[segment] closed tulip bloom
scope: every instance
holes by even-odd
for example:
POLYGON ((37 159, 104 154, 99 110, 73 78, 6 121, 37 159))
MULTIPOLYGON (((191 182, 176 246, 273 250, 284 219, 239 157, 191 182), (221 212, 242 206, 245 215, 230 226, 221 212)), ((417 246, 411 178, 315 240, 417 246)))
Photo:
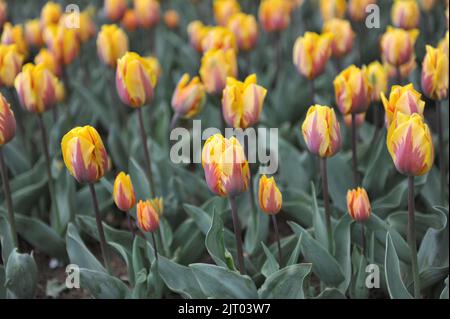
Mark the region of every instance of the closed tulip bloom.
POLYGON ((266 213, 272 215, 278 214, 282 207, 282 195, 278 188, 276 183, 274 177, 267 178, 264 174, 260 179, 258 196, 259 200, 259 204, 262 210, 266 213))
POLYGON ((153 98, 154 90, 157 80, 157 74, 151 62, 145 58, 144 58, 133 52, 127 52, 123 57, 119 59, 116 72, 116 86, 120 97, 123 103, 127 105, 135 108, 143 106, 153 98))
POLYGON ((104 11, 109 20, 113 21, 117 21, 121 19, 123 16, 127 8, 127 0, 105 0, 104 3, 104 11))
POLYGON ((179 15, 178 15, 177 11, 173 10, 167 10, 164 15, 164 21, 166 25, 169 29, 174 29, 178 27, 180 19, 179 15))
POLYGON ((116 205, 121 211, 126 212, 133 208, 136 202, 134 188, 131 179, 129 175, 124 173, 125 172, 120 172, 116 177, 114 183, 113 194, 113 198, 116 205))
POLYGON ((341 19, 344 18, 347 7, 346 0, 320 0, 320 10, 322 18, 325 21, 335 18, 341 19))
POLYGON ((255 45, 258 38, 258 26, 256 20, 254 16, 242 13, 237 13, 230 18, 227 26, 234 34, 236 38, 239 50, 247 51, 253 49, 255 45))
POLYGON ((218 94, 222 92, 226 85, 226 81, 227 77, 237 77, 237 66, 236 55, 233 50, 229 49, 230 50, 211 50, 206 52, 201 59, 201 65, 199 73, 206 90, 210 94, 218 94))
POLYGON ((25 24, 25 39, 28 46, 39 47, 41 47, 44 43, 42 35, 42 31, 41 24, 39 19, 35 19, 31 20, 28 20, 25 24))
POLYGON ((421 81, 422 89, 425 95, 434 100, 443 100, 448 96, 449 74, 449 69, 448 56, 440 49, 434 48, 428 45, 427 44, 426 49, 427 52, 423 61, 421 81))
POLYGON ((137 213, 137 218, 138 224, 141 229, 146 232, 153 232, 157 230, 159 226, 160 221, 160 217, 163 212, 163 200, 160 198, 155 198, 155 199, 143 201, 141 200, 138 202, 136 211, 137 213))
POLYGON ((179 81, 172 97, 172 101, 171 102, 174 112, 181 116, 185 118, 192 118, 201 112, 205 103, 206 99, 206 94, 205 89, 198 76, 191 79, 186 72, 179 81))
POLYGON ((425 106, 425 102, 421 98, 421 94, 414 89, 413 84, 409 84, 405 86, 394 85, 391 90, 388 100, 383 92, 381 95, 381 99, 385 110, 385 114, 386 128, 390 126, 394 118, 394 115, 399 112, 404 114, 409 115, 416 113, 422 116, 424 111, 425 106))
POLYGON ((24 60, 24 56, 18 52, 16 44, 6 45, 0 44, 0 86, 4 86, 11 87, 14 85, 14 81, 16 76, 20 71, 22 67, 22 64, 24 60))
POLYGON ((358 188, 347 191, 347 206, 348 212, 352 219, 358 222, 365 222, 370 218, 371 214, 371 206, 369 198, 367 193, 364 188, 358 187, 358 188))
POLYGON ((263 0, 260 5, 259 10, 259 20, 263 28, 267 32, 272 32, 281 31, 287 28, 290 23, 290 19, 291 7, 287 0, 263 0))
POLYGON ((44 48, 43 47, 35 57, 34 62, 36 65, 40 64, 44 64, 46 68, 50 70, 53 74, 59 77, 61 74, 61 67, 53 53, 47 49, 44 48))
POLYGON ((425 174, 432 168, 434 160, 434 150, 431 132, 430 131, 422 116, 416 113, 409 115, 397 112, 395 117, 391 125, 388 130, 387 137, 387 147, 396 168, 399 172, 405 175, 416 176, 420 176, 425 174))
POLYGON ((136 30, 138 26, 138 24, 136 14, 134 10, 132 9, 127 9, 121 21, 121 24, 126 30, 131 32, 136 30))
POLYGON ((355 34, 352 29, 349 21, 341 19, 330 19, 324 23, 323 30, 324 33, 330 33, 333 35, 332 48, 332 55, 338 58, 342 57, 352 51, 355 34))
POLYGON ((360 22, 366 18, 367 14, 366 9, 369 5, 376 4, 377 0, 349 0, 348 7, 348 12, 350 17, 353 21, 360 22))
POLYGON ((91 126, 75 127, 63 136, 61 143, 61 147, 63 159, 66 166, 69 171, 79 183, 94 183, 103 177, 109 166, 107 153, 100 136, 94 127, 91 126))
POLYGON ((56 56, 58 60, 65 65, 69 64, 75 59, 79 52, 80 48, 80 43, 75 29, 65 27, 61 25, 51 25, 46 27, 44 31, 44 40, 47 46, 52 53, 56 56))
POLYGON ((335 97, 337 106, 343 115, 362 113, 366 112, 371 102, 371 94, 372 88, 367 73, 363 70, 353 65, 351 65, 337 76, 334 81, 335 97))
POLYGON ((197 20, 190 22, 187 28, 187 32, 189 36, 189 40, 191 45, 199 52, 203 52, 202 46, 203 40, 209 32, 212 27, 208 26, 205 26, 201 21, 197 20))
POLYGON ((263 109, 263 105, 267 90, 261 86, 257 84, 257 78, 255 74, 252 74, 247 77, 244 82, 241 82, 232 77, 227 77, 227 85, 223 91, 222 104, 222 112, 226 123, 233 128, 240 128, 245 129, 254 125, 258 122, 261 113, 263 109))
POLYGON ((98 34, 96 42, 97 44, 97 51, 99 56, 103 63, 112 67, 115 68, 117 64, 117 60, 120 58, 128 51, 129 47, 128 37, 124 31, 115 24, 109 25, 103 25, 100 32, 98 34))
POLYGON ((48 1, 42 8, 40 18, 41 23, 42 27, 44 27, 53 24, 57 24, 59 21, 62 15, 62 10, 61 5, 52 1, 48 1))
POLYGON ((241 10, 240 6, 237 0, 214 0, 214 3, 213 8, 215 20, 218 24, 222 26, 226 26, 228 22, 230 17, 237 13, 241 10))
POLYGON ((403 29, 398 28, 388 27, 386 33, 384 33, 381 39, 381 54, 384 61, 396 67, 406 64, 415 56, 414 49, 415 43, 420 32, 416 29, 407 31, 403 29))
POLYGON ((228 196, 232 197, 244 192, 248 189, 250 178, 250 172, 248 163, 243 149, 238 140, 234 137, 228 139, 219 134, 215 134, 206 140, 202 153, 202 163, 205 173, 205 179, 210 190, 215 194, 224 197, 228 196))
POLYGON ((90 8, 79 13, 74 13, 76 12, 68 13, 64 14, 60 20, 59 24, 63 27, 74 26, 78 18, 79 26, 72 29, 76 30, 75 31, 80 42, 83 43, 87 41, 95 35, 96 31, 96 26, 92 18, 92 9, 90 8))
MULTIPOLYGON (((365 122, 366 114, 367 113, 360 113, 355 115, 355 121, 356 127, 360 127, 365 122)), ((344 115, 344 122, 346 126, 346 127, 351 128, 352 126, 352 115, 350 114, 346 115, 344 115)))
POLYGON ((16 127, 16 123, 15 119, 14 114, 9 104, 0 92, 0 147, 1 147, 10 141, 15 135, 16 127))
POLYGON ((237 45, 236 38, 233 32, 229 30, 229 29, 225 27, 218 26, 210 29, 202 41, 202 49, 204 53, 210 50, 215 50, 222 49, 224 50, 231 49, 237 53, 237 45))
POLYGON ((420 19, 420 9, 417 0, 395 0, 391 10, 391 19, 394 26, 408 30, 418 27, 420 19))
POLYGON ((24 33, 23 26, 18 24, 13 26, 11 23, 8 22, 4 24, 3 31, 1 38, 1 43, 6 45, 10 44, 14 44, 16 45, 18 50, 22 55, 27 56, 28 54, 28 47, 26 42, 24 33))
POLYGON ((340 125, 333 109, 327 106, 315 105, 309 108, 305 119, 301 128, 304 139, 308 149, 311 153, 320 157, 325 158, 333 156, 340 150, 342 143, 340 125))
POLYGON ((151 28, 158 24, 160 17, 160 6, 158 0, 134 0, 134 8, 136 15, 138 23, 142 27, 147 28, 151 28))
POLYGON ((379 102, 381 98, 381 92, 386 93, 388 86, 388 73, 385 67, 384 67, 380 62, 376 61, 371 63, 367 66, 362 69, 367 73, 368 80, 372 88, 371 101, 379 102))
POLYGON ((416 57, 417 56, 413 55, 410 60, 406 63, 398 67, 396 67, 390 64, 385 62, 384 64, 385 68, 387 71, 389 79, 393 79, 397 80, 398 76, 400 79, 404 79, 408 78, 411 73, 416 67, 417 66, 416 61, 416 57))
POLYGON ((333 35, 330 33, 319 34, 311 32, 305 32, 304 36, 296 39, 293 50, 293 61, 299 72, 307 78, 311 80, 322 74, 329 59, 332 53, 332 47, 333 35))
POLYGON ((447 56, 448 58, 449 56, 449 30, 448 32, 447 30, 446 35, 439 43, 438 48, 442 50, 447 56))
POLYGON ((36 65, 29 63, 23 67, 22 72, 18 74, 15 80, 15 88, 21 104, 27 111, 35 113, 42 113, 50 109, 57 101, 56 93, 58 82, 57 77, 43 64, 36 65))
POLYGON ((7 16, 8 8, 7 3, 2 0, 0 0, 0 28, 2 27, 7 20, 7 16))

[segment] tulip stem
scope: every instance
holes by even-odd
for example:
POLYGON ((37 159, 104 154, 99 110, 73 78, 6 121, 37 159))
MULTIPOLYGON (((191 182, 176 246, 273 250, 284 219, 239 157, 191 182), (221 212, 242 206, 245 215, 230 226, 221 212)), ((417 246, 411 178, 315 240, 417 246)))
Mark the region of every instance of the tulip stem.
POLYGON ((408 225, 407 238, 409 245, 411 253, 411 259, 412 269, 414 284, 414 296, 416 299, 420 298, 420 281, 418 265, 416 239, 415 226, 414 187, 414 176, 408 176, 408 225))
POLYGON ((328 246, 330 252, 332 248, 332 234, 331 215, 329 195, 328 188, 327 164, 327 162, 326 158, 320 158, 320 167, 322 178, 322 185, 323 197, 325 213, 326 221, 326 225, 328 237, 328 246))
POLYGON ((279 231, 276 216, 274 213, 272 216, 271 214, 271 218, 273 225, 276 237, 278 249, 279 264, 281 269, 282 261, 282 250, 281 245, 279 231))
POLYGON ((152 241, 154 250, 155 258, 156 262, 158 262, 158 252, 156 240, 154 232, 151 232, 152 241))
POLYGON ((180 118, 180 114, 177 112, 175 112, 172 118, 170 125, 170 131, 174 130, 180 118))
POLYGON ((357 148, 357 132, 356 117, 356 113, 351 113, 351 117, 352 121, 351 123, 351 127, 352 153, 352 164, 354 179, 354 187, 358 186, 359 182, 358 171, 357 148))
POLYGON ((366 254, 366 241, 365 228, 365 224, 363 223, 361 223, 361 239, 362 255, 365 256, 366 254))
POLYGON ((16 229, 16 225, 14 213, 13 208, 11 192, 10 187, 6 166, 4 160, 3 149, 4 148, 0 147, 0 167, 3 187, 6 205, 8 213, 8 219, 10 227, 11 234, 13 242, 15 248, 18 248, 18 238, 16 229))
POLYGON ((95 213, 97 230, 98 232, 102 256, 104 263, 104 265, 107 269, 110 274, 111 272, 110 263, 105 236, 103 227, 102 220, 98 204, 98 202, 94 185, 92 183, 88 183, 91 194, 94 209, 95 213))
POLYGON ((236 199, 236 197, 230 195, 229 200, 230 202, 232 215, 234 231, 235 235, 238 256, 238 261, 239 269, 240 273, 244 275, 245 273, 244 259, 243 252, 243 248, 240 223, 238 217, 238 209, 236 199))
POLYGON ((147 143, 147 138, 145 130, 143 116, 141 107, 137 109, 138 113, 138 117, 139 121, 140 131, 142 142, 144 149, 144 154, 145 162, 147 170, 148 182, 149 180, 151 190, 150 190, 152 198, 153 197, 155 197, 155 187, 152 170, 151 160, 147 143))
POLYGON ((400 85, 402 84, 402 80, 401 71, 400 67, 396 67, 395 69, 396 75, 396 81, 397 83, 394 84, 400 85))
POLYGON ((442 121, 441 102, 436 100, 436 117, 438 133, 439 147, 439 162, 441 182, 441 201, 442 205, 445 205, 446 195, 445 197, 446 189, 446 178, 445 153, 445 149, 443 132, 442 121))
POLYGON ((133 236, 133 240, 135 238, 136 234, 136 232, 133 226, 132 220, 129 212, 125 213, 127 214, 127 218, 128 226, 133 236))

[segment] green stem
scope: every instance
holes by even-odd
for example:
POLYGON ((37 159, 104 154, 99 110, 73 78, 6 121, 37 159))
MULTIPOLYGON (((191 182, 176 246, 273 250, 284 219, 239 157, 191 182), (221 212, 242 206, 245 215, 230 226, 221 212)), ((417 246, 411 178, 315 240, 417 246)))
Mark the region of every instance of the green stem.
POLYGON ((145 130, 143 118, 142 110, 143 109, 139 108, 137 109, 138 113, 139 124, 140 130, 141 138, 144 149, 144 156, 147 172, 148 179, 150 186, 151 190, 150 191, 153 198, 155 197, 155 187, 152 169, 151 158, 149 154, 149 149, 147 143, 147 136, 145 130))
POLYGON ((152 241, 154 250, 155 258, 156 262, 158 262, 158 253, 157 244, 154 232, 151 232, 152 241))
POLYGON ((0 167, 3 186, 6 206, 8 213, 8 219, 10 227, 11 234, 13 242, 15 248, 18 248, 18 238, 16 229, 16 225, 14 213, 13 208, 11 192, 7 172, 6 166, 4 160, 3 149, 4 148, 0 147, 0 167))
POLYGON ((362 251, 362 255, 365 256, 366 254, 366 241, 365 228, 365 224, 363 223, 361 223, 361 235, 362 251))
POLYGON ((278 226, 277 222, 276 215, 271 215, 271 217, 275 233, 277 242, 279 259, 279 263, 280 269, 282 266, 282 252, 280 238, 278 226))
POLYGON ((326 225, 328 237, 328 248, 331 253, 332 247, 332 240, 333 236, 332 236, 331 213, 329 195, 328 188, 328 184, 327 167, 326 158, 320 158, 320 167, 322 178, 322 186, 324 206, 326 221, 326 225))
POLYGON ((236 242, 238 256, 238 260, 239 270, 241 274, 245 274, 245 269, 243 252, 243 248, 240 223, 238 217, 238 210, 237 206, 236 197, 230 195, 229 199, 231 207, 233 223, 234 230, 236 242))
POLYGON ((411 259, 412 269, 414 284, 414 296, 416 299, 420 298, 420 281, 418 265, 415 226, 414 188, 414 176, 408 176, 408 227, 407 238, 411 253, 411 259))

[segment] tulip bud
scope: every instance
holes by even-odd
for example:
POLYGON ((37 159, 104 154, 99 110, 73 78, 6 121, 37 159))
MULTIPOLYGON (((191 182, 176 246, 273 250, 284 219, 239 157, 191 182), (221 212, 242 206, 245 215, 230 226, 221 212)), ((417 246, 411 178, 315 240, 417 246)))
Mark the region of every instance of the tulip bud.
POLYGON ((414 46, 419 33, 416 29, 407 31, 402 29, 398 29, 390 27, 388 27, 386 33, 384 33, 381 39, 381 54, 384 61, 396 67, 406 64, 411 61, 414 56, 414 46))
POLYGON ((416 113, 409 115, 397 112, 391 125, 388 130, 387 137, 387 147, 396 168, 399 172, 405 175, 420 176, 425 174, 432 168, 434 160, 434 148, 431 133, 422 116, 416 113))
POLYGON ((217 94, 221 93, 226 85, 226 81, 227 77, 237 77, 237 66, 236 55, 234 51, 230 49, 226 50, 217 50, 207 51, 203 56, 201 60, 200 76, 205 86, 206 90, 209 94, 217 94))
POLYGON ((379 102, 381 98, 381 92, 386 93, 388 86, 388 74, 386 69, 380 62, 376 61, 371 63, 367 66, 363 68, 367 75, 370 84, 372 88, 371 101, 379 102))
POLYGON ((62 13, 62 10, 61 5, 52 1, 48 1, 42 8, 40 18, 41 26, 44 27, 53 24, 57 24, 59 21, 61 17, 62 13))
POLYGON ((180 19, 179 15, 178 15, 177 11, 173 10, 167 10, 164 15, 164 21, 166 25, 169 29, 175 29, 178 27, 180 19))
POLYGON ((347 207, 349 214, 354 221, 358 222, 363 222, 367 221, 370 217, 371 213, 371 206, 369 198, 365 189, 359 187, 355 189, 348 190, 347 195, 347 207))
POLYGON ((301 128, 304 139, 308 149, 313 154, 324 158, 333 156, 340 150, 342 143, 340 125, 333 109, 327 106, 315 105, 309 108, 305 119, 301 128))
POLYGON ((291 10, 290 5, 287 0, 263 0, 260 5, 259 10, 259 19, 261 24, 263 28, 266 32, 270 32, 281 31, 287 28, 290 22, 290 14, 291 10))
POLYGON ((200 81, 199 77, 195 77, 189 82, 190 77, 186 72, 182 77, 178 83, 173 95, 171 104, 174 112, 181 116, 185 118, 192 118, 199 114, 203 108, 204 104, 206 100, 206 96, 205 89, 203 85, 200 81))
POLYGON ((409 84, 405 86, 394 85, 391 89, 388 101, 384 93, 381 93, 381 98, 385 111, 385 115, 386 127, 389 128, 394 118, 394 115, 399 112, 405 114, 410 115, 416 113, 422 116, 424 111, 425 102, 421 100, 421 94, 414 89, 413 84, 409 84))
POLYGON ((141 27, 146 28, 151 28, 158 24, 160 17, 160 6, 158 0, 134 0, 134 8, 136 15, 138 23, 141 27))
POLYGON ((50 109, 57 101, 57 92, 58 78, 43 64, 36 65, 29 63, 23 67, 22 72, 18 74, 15 80, 15 88, 21 104, 27 111, 35 113, 42 113, 50 109))
POLYGON ((232 31, 236 38, 239 49, 246 51, 251 50, 255 46, 258 36, 258 26, 256 20, 254 16, 242 13, 238 13, 229 18, 227 28, 232 31))
POLYGON ((320 0, 320 10, 322 18, 325 21, 335 18, 341 19, 344 18, 347 7, 346 0, 320 0))
POLYGON ((311 80, 322 74, 329 59, 332 53, 331 45, 333 40, 333 35, 330 33, 319 34, 311 32, 305 32, 304 36, 296 39, 293 50, 293 61, 299 72, 308 79, 311 80))
POLYGON ((108 156, 100 136, 94 127, 88 126, 74 128, 64 135, 61 142, 61 147, 63 159, 66 166, 69 171, 79 183, 94 183, 104 176, 109 167, 108 164, 108 156))
POLYGON ((367 111, 371 101, 371 91, 372 89, 366 72, 353 65, 351 65, 337 76, 334 81, 335 95, 336 103, 343 115, 354 113, 363 113, 367 111))
POLYGON ((136 202, 134 188, 130 176, 124 173, 125 172, 120 172, 117 176, 114 182, 113 198, 116 205, 121 211, 126 212, 133 208, 136 202))
POLYGON ((127 9, 121 21, 121 24, 126 30, 131 32, 136 30, 138 26, 138 24, 136 14, 134 10, 131 9, 127 9))
POLYGON ((143 106, 153 98, 154 91, 157 81, 157 71, 149 60, 140 56, 136 53, 132 52, 128 52, 118 60, 116 75, 116 86, 120 97, 123 103, 127 105, 135 108, 143 106))
POLYGON ((16 127, 16 123, 15 119, 14 114, 9 104, 0 92, 0 147, 1 147, 10 141, 15 135, 16 127))
POLYGON ((160 217, 163 211, 163 202, 162 198, 154 198, 156 199, 148 200, 144 201, 140 200, 137 205, 137 216, 138 224, 141 229, 146 232, 153 232, 157 230, 159 226, 160 221, 160 217))
POLYGON ((330 33, 333 35, 332 46, 331 44, 333 55, 334 57, 340 58, 352 51, 355 34, 352 29, 349 21, 341 19, 330 19, 324 23, 323 30, 324 33, 330 33))
POLYGON ((442 50, 447 56, 448 58, 449 56, 449 30, 448 32, 447 30, 446 35, 439 43, 438 48, 442 50))
POLYGON ((8 8, 7 3, 2 0, 0 0, 0 30, 4 24, 7 20, 7 16, 8 8))
POLYGON ((205 179, 210 190, 217 195, 224 197, 231 196, 235 196, 246 191, 248 188, 250 180, 250 172, 248 163, 243 149, 238 140, 234 137, 228 139, 219 134, 215 134, 206 140, 202 153, 202 163, 205 173, 205 179))
POLYGON ((46 68, 50 70, 53 74, 59 77, 61 74, 61 68, 53 53, 48 50, 49 49, 42 48, 39 52, 35 57, 34 62, 36 65, 40 64, 44 64, 46 68))
POLYGON ((223 50, 231 49, 237 53, 237 45, 236 38, 233 32, 227 28, 218 26, 216 27, 212 27, 202 40, 202 48, 203 52, 205 52, 212 50, 224 49, 223 50))
POLYGON ((65 65, 69 64, 75 59, 78 54, 80 49, 80 45, 78 37, 75 29, 71 28, 67 28, 61 25, 50 25, 45 28, 44 33, 44 40, 46 44, 49 49, 55 56, 58 60, 65 65))
POLYGON ((214 0, 214 3, 213 8, 215 20, 217 24, 222 26, 226 26, 228 22, 230 17, 237 13, 241 10, 239 3, 235 0, 214 0))
MULTIPOLYGON (((360 114, 355 114, 355 123, 356 127, 360 127, 364 122, 366 117, 366 113, 358 113, 360 114)), ((348 115, 344 115, 344 122, 346 126, 346 127, 351 128, 352 126, 352 114, 346 114, 348 115)))
POLYGON ((190 44, 199 52, 202 52, 202 44, 203 40, 209 32, 212 27, 203 25, 204 24, 200 21, 196 20, 188 24, 187 30, 189 37, 190 44))
POLYGON ((350 17, 353 21, 360 22, 366 18, 367 14, 366 8, 370 5, 375 4, 376 4, 376 0, 349 0, 348 7, 348 12, 350 17))
POLYGON ((244 82, 241 82, 232 77, 227 77, 227 85, 223 91, 222 104, 222 112, 226 123, 231 127, 244 129, 251 127, 257 123, 260 117, 263 107, 264 100, 268 90, 257 84, 257 78, 255 74, 252 74, 247 77, 244 82))
POLYGON ((261 208, 264 212, 268 214, 273 215, 277 214, 281 210, 282 204, 282 195, 278 188, 276 183, 274 177, 268 178, 264 175, 260 179, 258 196, 259 200, 259 204, 261 208))
POLYGON ((14 25, 14 27, 11 23, 7 22, 8 23, 5 23, 3 28, 3 32, 1 36, 1 43, 7 45, 11 44, 15 44, 16 45, 18 50, 22 55, 27 56, 28 54, 28 47, 26 42, 22 25, 14 25))
POLYGON ((97 51, 99 56, 103 63, 112 67, 115 68, 117 64, 117 60, 123 56, 127 52, 129 48, 128 37, 124 31, 115 24, 109 25, 103 25, 98 35, 96 43, 97 43, 97 51))
POLYGON ((31 20, 28 20, 25 24, 25 39, 28 46, 39 47, 41 47, 44 43, 43 39, 42 34, 41 24, 39 19, 35 19, 31 20))
POLYGON ((420 10, 418 5, 417 0, 395 0, 391 10, 391 19, 394 26, 408 30, 418 27, 420 18, 420 10))
POLYGON ((426 49, 427 52, 423 61, 421 81, 422 89, 425 95, 434 100, 443 100, 448 96, 449 74, 449 68, 448 57, 442 50, 434 48, 428 45, 427 44, 426 49))
POLYGON ((109 20, 113 21, 117 21, 121 19, 123 16, 127 8, 127 0, 105 0, 104 3, 104 11, 109 20))
POLYGON ((21 70, 24 57, 23 55, 19 53, 15 44, 10 45, 6 45, 0 44, 0 86, 4 86, 11 87, 14 85, 14 81, 16 76, 21 70))

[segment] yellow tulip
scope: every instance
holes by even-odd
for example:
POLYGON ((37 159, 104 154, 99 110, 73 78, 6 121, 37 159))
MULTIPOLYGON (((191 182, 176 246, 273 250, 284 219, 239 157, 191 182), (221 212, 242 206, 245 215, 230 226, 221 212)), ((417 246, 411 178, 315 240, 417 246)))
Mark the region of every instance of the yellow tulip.
POLYGON ((113 198, 116 205, 120 210, 124 212, 128 212, 132 208, 133 208, 136 202, 134 188, 131 179, 129 175, 124 173, 125 172, 120 172, 116 177, 114 182, 113 193, 113 198))
POLYGON ((270 32, 281 31, 287 28, 290 23, 290 19, 291 7, 290 3, 286 0, 263 0, 260 5, 259 10, 259 20, 263 28, 266 32, 270 32))
POLYGON ((228 22, 230 17, 239 12, 240 12, 240 6, 237 0, 214 0, 213 8, 215 20, 217 24, 222 26, 226 26, 228 22))
POLYGON ((198 76, 191 79, 186 72, 182 77, 178 83, 173 95, 172 100, 172 107, 175 113, 185 118, 192 118, 201 112, 206 100, 206 96, 205 89, 198 76))
POLYGON ((358 222, 365 222, 370 218, 371 214, 371 206, 369 198, 367 193, 364 188, 358 187, 358 188, 350 190, 347 193, 346 200, 347 198, 347 206, 348 212, 352 219, 358 222))
POLYGON ((367 75, 370 84, 372 88, 371 100, 374 101, 379 102, 381 98, 381 92, 386 93, 388 86, 388 73, 385 67, 380 63, 380 62, 376 61, 371 63, 367 66, 363 68, 367 75))
POLYGON ((44 48, 43 47, 35 57, 34 62, 36 65, 39 64, 44 64, 46 68, 50 70, 53 74, 57 76, 61 76, 61 67, 53 53, 47 49, 44 48))
POLYGON ((113 21, 117 21, 121 19, 123 16, 126 10, 127 6, 127 0, 105 0, 104 2, 104 6, 103 8, 105 13, 109 20, 113 21))
POLYGON ((96 44, 97 42, 97 51, 99 56, 103 63, 115 68, 117 64, 117 60, 123 56, 127 52, 129 48, 128 37, 124 31, 115 24, 109 25, 103 25, 100 32, 98 34, 96 44))
POLYGON ((0 148, 11 140, 12 140, 15 135, 16 127, 16 123, 15 119, 14 114, 9 104, 0 92, 0 148))
MULTIPOLYGON (((366 113, 360 113, 355 115, 355 121, 356 127, 360 127, 364 122, 366 117, 366 113)), ((346 126, 346 127, 351 128, 352 126, 352 114, 346 114, 348 115, 344 115, 344 122, 346 126)))
POLYGON ((355 34, 352 29, 350 22, 346 20, 340 19, 330 19, 325 22, 323 28, 323 33, 330 33, 333 35, 332 48, 333 56, 339 58, 351 52, 353 45, 355 34))
POLYGON ((225 86, 227 77, 237 77, 237 66, 236 55, 234 51, 230 49, 226 50, 222 50, 211 50, 206 52, 203 56, 201 61, 201 65, 199 73, 202 80, 208 93, 213 94, 217 94, 221 93, 225 86))
POLYGON ((14 81, 16 76, 20 71, 22 67, 22 64, 24 60, 24 55, 20 54, 15 44, 10 45, 6 45, 0 44, 0 86, 4 86, 11 87, 14 85, 14 81))
POLYGON ((259 184, 259 190, 258 194, 259 204, 261 208, 264 212, 268 214, 273 215, 277 214, 281 210, 282 204, 282 195, 278 188, 276 183, 274 177, 267 178, 264 174, 260 179, 259 184))
POLYGON ((127 10, 126 10, 124 15, 121 21, 121 24, 126 30, 131 32, 136 30, 138 26, 138 24, 136 14, 134 10, 133 9, 129 9, 127 10))
POLYGON ((395 28, 388 26, 386 33, 384 33, 381 39, 381 53, 383 61, 397 68, 401 66, 409 63, 415 56, 414 49, 415 43, 420 32, 416 29, 407 31, 403 29, 395 28))
POLYGON ((197 20, 190 22, 187 28, 187 32, 189 36, 189 40, 191 45, 199 52, 203 52, 202 45, 203 39, 204 39, 211 29, 213 27, 209 26, 205 26, 201 21, 197 20))
POLYGON ((42 31, 41 24, 39 19, 35 19, 31 20, 28 20, 25 24, 25 39, 28 46, 39 47, 41 47, 44 43, 42 35, 42 31))
POLYGON ((320 0, 320 10, 322 18, 325 21, 335 18, 341 19, 344 18, 347 7, 346 0, 320 0))
POLYGON ((78 54, 80 49, 80 45, 78 37, 75 29, 65 27, 61 25, 50 25, 45 28, 44 33, 44 40, 48 48, 55 56, 58 60, 65 65, 69 64, 75 59, 78 54))
POLYGON ((205 36, 202 41, 202 51, 205 52, 212 50, 224 49, 223 50, 231 49, 237 53, 237 45, 236 38, 233 32, 227 28, 219 26, 211 28, 205 36))
POLYGON ((430 98, 436 100, 443 100, 448 96, 449 74, 449 68, 448 57, 443 50, 434 48, 428 45, 427 44, 426 49, 427 52, 423 61, 422 68, 421 84, 424 94, 430 98))
POLYGON ((175 29, 179 26, 180 18, 176 10, 167 10, 164 15, 164 21, 166 25, 169 29, 175 29))
POLYGON ((40 18, 42 28, 52 24, 57 24, 59 21, 62 15, 62 10, 61 5, 52 1, 48 1, 42 8, 40 18))
POLYGON ((376 0, 349 0, 348 5, 348 12, 350 17, 353 21, 360 22, 366 18, 367 14, 366 8, 370 5, 375 4, 376 4, 376 0))
POLYGON ((420 19, 420 9, 417 0, 395 0, 391 10, 391 19, 394 26, 408 30, 418 27, 420 19))
POLYGON ((134 0, 133 3, 137 21, 140 26, 144 28, 151 28, 155 26, 159 22, 160 18, 160 6, 158 0, 134 0))
POLYGON ((258 26, 256 20, 254 16, 242 13, 238 13, 230 17, 227 25, 228 29, 232 31, 236 38, 239 49, 246 51, 251 50, 255 45, 258 38, 258 26))
POLYGON ((449 31, 447 31, 445 36, 439 43, 438 47, 449 57, 449 31))

